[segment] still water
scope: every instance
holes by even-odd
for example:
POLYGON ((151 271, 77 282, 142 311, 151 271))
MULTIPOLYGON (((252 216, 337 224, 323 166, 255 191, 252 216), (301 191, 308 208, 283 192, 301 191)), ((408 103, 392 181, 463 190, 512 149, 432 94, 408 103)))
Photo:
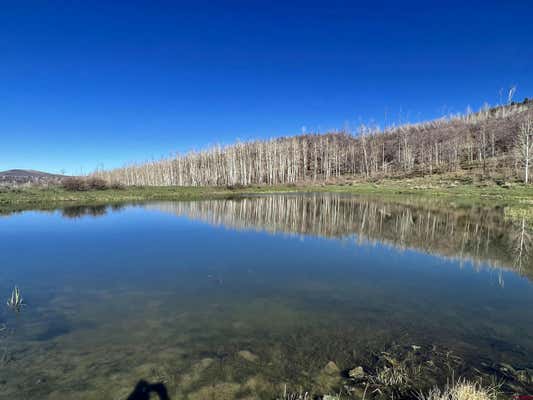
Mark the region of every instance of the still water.
POLYGON ((422 390, 460 376, 499 381, 505 394, 533 392, 533 232, 524 223, 505 221, 502 209, 444 207, 430 204, 399 204, 343 195, 311 194, 259 196, 219 200, 153 203, 121 206, 72 207, 53 211, 29 211, 0 217, 0 295, 3 299, 0 324, 0 399, 131 399, 148 397, 129 397, 139 380, 162 384, 170 399, 275 399, 287 392, 309 391, 314 395, 342 392, 343 398, 360 397, 357 384, 381 390, 368 391, 367 398, 393 393, 411 396, 415 387, 422 390), (402 367, 406 372, 409 389, 387 388, 377 377, 380 370, 402 367), (26 305, 17 313, 4 305, 14 286, 19 286, 26 305), (360 383, 347 377, 349 369, 361 365, 366 376, 360 383))

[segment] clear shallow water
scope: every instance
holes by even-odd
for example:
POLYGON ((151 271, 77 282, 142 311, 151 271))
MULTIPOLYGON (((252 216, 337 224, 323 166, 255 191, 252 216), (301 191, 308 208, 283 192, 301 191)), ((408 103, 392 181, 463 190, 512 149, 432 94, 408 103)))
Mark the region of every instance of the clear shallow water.
POLYGON ((227 200, 155 203, 118 207, 77 207, 49 212, 32 211, 0 217, 0 293, 7 299, 14 284, 20 286, 27 305, 18 315, 4 307, 0 313, 0 322, 7 326, 0 339, 3 356, 0 378, 0 398, 126 399, 139 379, 164 383, 171 398, 275 398, 285 387, 324 393, 342 388, 342 379, 323 370, 333 360, 341 371, 361 364, 370 373, 379 366, 378 355, 385 351, 396 359, 419 357, 421 362, 434 362, 422 379, 428 384, 445 382, 449 376, 486 374, 509 380, 512 390, 528 392, 530 385, 501 375, 496 365, 506 363, 519 370, 533 369, 533 276, 531 232, 521 224, 504 221, 502 210, 474 209, 453 210, 435 206, 403 205, 339 195, 276 195, 227 200))

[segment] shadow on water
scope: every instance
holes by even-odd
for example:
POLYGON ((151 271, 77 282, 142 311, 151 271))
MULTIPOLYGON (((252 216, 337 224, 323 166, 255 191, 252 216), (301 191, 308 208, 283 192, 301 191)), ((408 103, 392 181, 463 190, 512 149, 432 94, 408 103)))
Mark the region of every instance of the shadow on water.
POLYGON ((152 393, 155 393, 158 397, 159 400, 170 400, 166 386, 162 383, 151 384, 144 380, 140 380, 135 387, 133 391, 127 398, 127 400, 150 400, 152 393))

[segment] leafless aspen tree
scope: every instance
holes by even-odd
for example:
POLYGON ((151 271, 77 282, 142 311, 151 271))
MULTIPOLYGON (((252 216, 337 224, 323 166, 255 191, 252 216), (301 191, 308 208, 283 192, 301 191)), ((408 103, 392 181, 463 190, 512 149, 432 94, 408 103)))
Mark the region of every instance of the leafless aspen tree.
POLYGON ((529 172, 530 166, 533 161, 533 120, 530 116, 526 121, 521 124, 518 133, 516 144, 516 154, 519 161, 523 164, 524 170, 524 183, 527 184, 529 183, 529 172))

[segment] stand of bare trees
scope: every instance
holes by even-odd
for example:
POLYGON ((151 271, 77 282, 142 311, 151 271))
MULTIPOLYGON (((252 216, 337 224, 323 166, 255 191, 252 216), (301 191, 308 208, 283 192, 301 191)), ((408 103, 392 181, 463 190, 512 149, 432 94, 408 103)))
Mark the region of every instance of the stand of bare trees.
POLYGON ((531 120, 533 102, 527 100, 522 103, 492 108, 487 107, 478 112, 417 124, 408 124, 383 130, 362 126, 355 132, 339 132, 324 134, 309 134, 292 137, 240 143, 224 147, 216 146, 206 150, 106 171, 95 171, 95 175, 108 181, 127 185, 150 186, 214 186, 264 184, 268 185, 287 184, 309 181, 329 181, 346 176, 356 176, 369 179, 384 177, 432 174, 474 168, 482 169, 484 175, 494 171, 508 170, 518 177, 524 172, 521 165, 525 163, 526 183, 531 157, 531 122, 526 135, 518 132, 525 132, 526 121, 531 120))

